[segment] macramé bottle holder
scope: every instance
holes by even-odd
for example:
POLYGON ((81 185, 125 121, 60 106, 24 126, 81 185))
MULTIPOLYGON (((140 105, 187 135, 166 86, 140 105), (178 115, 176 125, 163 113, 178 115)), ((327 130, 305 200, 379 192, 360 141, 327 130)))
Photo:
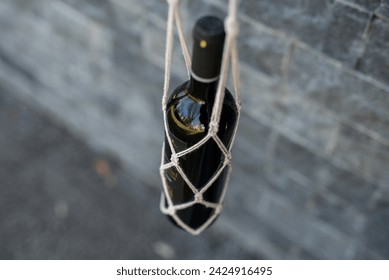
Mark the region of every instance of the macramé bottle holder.
POLYGON ((188 73, 190 73, 191 63, 180 14, 178 7, 179 0, 167 0, 169 7, 167 27, 166 49, 165 58, 165 68, 164 91, 162 101, 162 105, 165 133, 167 141, 163 144, 160 170, 163 186, 160 204, 161 212, 169 216, 181 227, 188 232, 194 235, 198 235, 213 222, 222 210, 224 198, 227 190, 230 174, 232 169, 231 164, 231 152, 235 138, 239 120, 241 104, 239 79, 238 58, 236 39, 238 32, 238 25, 236 20, 237 0, 230 0, 229 5, 229 14, 225 21, 226 38, 221 66, 221 71, 214 103, 209 127, 207 135, 196 144, 180 152, 176 152, 172 143, 172 140, 168 132, 167 113, 167 100, 169 89, 173 43, 173 34, 174 22, 176 23, 181 46, 188 73), (214 141, 220 150, 222 155, 219 167, 214 174, 205 185, 200 188, 192 183, 186 175, 180 165, 180 158, 200 148, 209 141, 214 141), (230 144, 227 148, 217 135, 221 113, 225 92, 225 88, 229 71, 230 61, 231 59, 235 100, 237 109, 237 121, 230 144), (169 190, 169 186, 164 173, 168 172, 170 168, 175 168, 185 182, 193 192, 193 199, 183 203, 175 204, 169 190), (213 210, 212 214, 204 224, 197 228, 193 228, 186 224, 178 217, 177 213, 195 205, 200 204, 213 210), (211 202, 204 199, 204 194, 220 176, 226 176, 225 182, 218 202, 211 202), (166 162, 164 158, 165 145, 169 145, 172 153, 171 158, 166 162))

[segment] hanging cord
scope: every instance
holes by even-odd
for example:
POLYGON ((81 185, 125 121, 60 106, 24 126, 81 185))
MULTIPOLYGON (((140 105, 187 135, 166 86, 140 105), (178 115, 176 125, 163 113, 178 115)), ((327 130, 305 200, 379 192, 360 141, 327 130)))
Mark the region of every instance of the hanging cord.
POLYGON ((225 92, 226 83, 228 78, 228 74, 230 59, 231 56, 233 60, 233 69, 234 83, 235 93, 237 98, 237 102, 240 107, 240 97, 239 80, 237 77, 239 76, 238 61, 236 45, 236 38, 239 30, 238 24, 236 18, 237 5, 236 0, 230 0, 229 5, 229 14, 225 21, 226 36, 226 40, 224 45, 224 49, 221 67, 221 72, 216 94, 215 101, 212 112, 210 128, 215 135, 218 131, 218 126, 222 109, 225 92))
POLYGON ((166 103, 169 91, 170 80, 171 66, 173 45, 174 39, 173 35, 174 29, 174 19, 176 23, 180 42, 188 74, 190 74, 191 64, 191 60, 187 44, 185 37, 184 30, 180 13, 178 8, 179 0, 167 0, 169 7, 168 13, 167 28, 166 42, 165 59, 165 69, 164 86, 164 90, 162 104, 162 111, 166 107, 166 103))
POLYGON ((228 79, 230 60, 232 60, 232 71, 236 105, 238 110, 237 119, 237 124, 239 123, 241 103, 240 92, 239 71, 238 64, 239 64, 236 40, 239 30, 236 18, 237 8, 237 0, 230 0, 228 16, 225 21, 226 37, 221 66, 220 78, 219 80, 208 133, 203 139, 194 145, 183 151, 176 153, 170 136, 168 132, 167 116, 166 112, 169 89, 172 56, 174 36, 174 23, 176 23, 179 38, 187 70, 189 75, 191 68, 191 61, 185 37, 184 30, 178 6, 180 0, 167 0, 169 7, 168 13, 166 43, 165 60, 165 68, 164 87, 162 101, 162 108, 164 120, 165 135, 168 143, 163 144, 160 170, 163 186, 163 192, 161 196, 160 208, 163 213, 171 216, 177 224, 190 233, 196 235, 200 233, 211 224, 218 215, 222 209, 222 204, 227 188, 231 171, 231 151, 235 138, 238 125, 235 126, 230 146, 228 150, 217 135, 220 118, 223 105, 226 83, 228 79), (179 158, 197 149, 203 145, 211 138, 215 141, 223 154, 224 160, 222 167, 213 176, 206 185, 199 190, 194 186, 179 165, 179 158), (193 192, 194 196, 193 200, 179 205, 174 205, 171 198, 168 194, 168 186, 164 174, 166 170, 175 167, 185 182, 193 192), (213 208, 215 212, 202 226, 196 229, 191 228, 180 220, 176 214, 176 210, 181 210, 194 205, 194 204, 199 203, 207 207, 213 208), (219 203, 212 203, 204 200, 203 195, 208 188, 214 183, 225 169, 227 167, 227 175, 219 203), (164 164, 164 152, 166 144, 169 145, 172 153, 170 162, 164 164), (165 198, 167 202, 167 206, 165 206, 165 198))

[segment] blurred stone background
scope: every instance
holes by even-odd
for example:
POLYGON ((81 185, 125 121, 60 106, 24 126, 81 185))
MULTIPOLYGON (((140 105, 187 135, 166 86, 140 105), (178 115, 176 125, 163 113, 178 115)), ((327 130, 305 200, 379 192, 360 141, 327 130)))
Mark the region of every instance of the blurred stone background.
MULTIPOLYGON (((173 227, 159 212, 158 205, 161 185, 158 171, 163 134, 161 109, 167 6, 164 0, 1 0, 0 9, 0 259, 149 259, 161 258, 206 259, 389 259, 389 0, 313 0, 289 1, 241 0, 239 8, 240 33, 239 44, 243 107, 241 122, 234 151, 234 168, 222 215, 213 226, 200 236, 193 237, 173 227)), ((188 36, 195 20, 205 14, 215 14, 225 18, 227 10, 227 0, 182 0, 180 6, 188 36)), ((179 45, 175 43, 172 88, 187 78, 179 45)))

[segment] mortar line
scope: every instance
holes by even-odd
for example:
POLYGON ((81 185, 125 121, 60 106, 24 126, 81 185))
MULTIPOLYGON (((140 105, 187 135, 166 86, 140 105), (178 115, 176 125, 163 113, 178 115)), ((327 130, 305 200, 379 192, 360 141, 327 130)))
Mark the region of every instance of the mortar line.
POLYGON ((358 70, 360 67, 361 60, 366 51, 368 43, 369 43, 370 36, 373 24, 376 18, 376 15, 373 13, 371 13, 368 21, 365 27, 364 31, 362 35, 362 45, 359 53, 352 68, 356 70, 358 70))
POLYGON ((366 9, 362 6, 355 3, 350 2, 343 0, 335 0, 335 2, 339 3, 345 6, 347 6, 351 8, 353 8, 361 12, 368 13, 372 13, 366 9))
POLYGON ((286 96, 287 92, 287 90, 286 90, 289 77, 289 67, 291 63, 293 56, 295 52, 295 44, 296 44, 294 39, 289 40, 289 44, 285 53, 283 56, 281 63, 281 73, 280 86, 280 90, 281 94, 277 100, 281 99, 286 96))

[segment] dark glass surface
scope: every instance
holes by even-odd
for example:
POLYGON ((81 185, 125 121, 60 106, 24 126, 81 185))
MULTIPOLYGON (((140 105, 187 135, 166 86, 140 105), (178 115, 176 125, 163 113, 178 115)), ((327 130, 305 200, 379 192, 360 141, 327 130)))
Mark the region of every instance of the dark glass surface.
MULTIPOLYGON (((201 83, 193 79, 191 79, 180 86, 172 93, 168 101, 167 112, 167 119, 169 132, 176 152, 179 152, 188 148, 200 141, 207 135, 213 107, 217 83, 201 83)), ((186 175, 197 189, 201 189, 213 176, 222 166, 224 159, 223 154, 220 150, 215 141, 211 138, 204 145, 179 159, 179 164, 186 175)), ((226 89, 224 102, 219 127, 218 135, 224 144, 229 147, 236 123, 237 115, 237 110, 235 102, 230 92, 226 89)), ((175 168, 168 169, 165 174, 168 184, 168 190, 174 204, 179 204, 194 200, 194 195, 192 191, 175 168)), ((206 207, 200 204, 195 204, 194 206, 177 212, 177 216, 185 223, 193 228, 197 228, 206 222, 213 213, 214 210, 206 207)), ((227 171, 226 167, 220 176, 204 194, 204 200, 212 202, 219 202, 227 171)), ((171 150, 166 140, 165 151, 165 162, 170 162, 171 150)))
MULTIPOLYGON (((176 88, 169 98, 167 106, 167 116, 168 132, 176 152, 183 151, 201 141, 208 133, 209 127, 216 91, 217 81, 206 83, 204 79, 213 79, 219 76, 224 43, 225 34, 222 20, 212 16, 207 16, 199 19, 194 27, 193 34, 192 69, 193 76, 203 78, 197 80, 193 78, 176 88)), ((195 188, 201 190, 209 181, 223 166, 224 156, 216 142, 211 138, 199 148, 179 158, 179 165, 195 188)), ((226 88, 219 127, 218 136, 228 149, 236 125, 237 111, 235 101, 230 92, 226 88)), ((168 194, 174 205, 194 201, 194 193, 174 166, 165 171, 168 194)), ((177 211, 177 216, 186 224, 195 229, 201 227, 214 213, 214 209, 206 207, 199 202, 190 207, 177 211)), ((206 191, 202 197, 208 202, 219 203, 228 170, 224 168, 221 172, 220 176, 206 191)), ((171 148, 165 139, 165 163, 169 162, 171 157, 171 148)))

